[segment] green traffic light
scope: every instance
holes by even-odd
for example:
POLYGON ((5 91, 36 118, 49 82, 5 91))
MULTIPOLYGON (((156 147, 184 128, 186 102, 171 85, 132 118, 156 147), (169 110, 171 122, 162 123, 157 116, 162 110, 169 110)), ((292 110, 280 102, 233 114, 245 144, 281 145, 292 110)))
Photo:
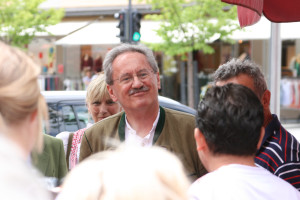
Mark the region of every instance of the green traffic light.
POLYGON ((132 40, 136 42, 140 40, 141 34, 138 32, 134 32, 132 38, 132 40))

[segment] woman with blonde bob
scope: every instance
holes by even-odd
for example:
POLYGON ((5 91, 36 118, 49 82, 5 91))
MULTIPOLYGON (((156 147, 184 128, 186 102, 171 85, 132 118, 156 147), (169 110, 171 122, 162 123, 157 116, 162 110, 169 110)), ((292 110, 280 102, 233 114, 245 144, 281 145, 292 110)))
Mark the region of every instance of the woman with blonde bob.
POLYGON ((1 55, 0 53, 0 164, 1 162, 0 178, 1 198, 8 199, 29 199, 47 199, 47 193, 42 187, 37 174, 33 173, 33 169, 30 165, 30 153, 34 150, 41 152, 43 143, 42 120, 47 118, 47 107, 45 101, 40 93, 40 89, 38 83, 38 77, 40 73, 40 67, 35 64, 26 54, 19 50, 8 46, 0 42, 1 55))
POLYGON ((63 185, 61 194, 59 195, 58 200, 65 200, 69 199, 78 200, 163 200, 183 200, 188 199, 187 195, 187 191, 189 184, 182 165, 176 156, 166 150, 159 147, 146 148, 138 147, 129 147, 121 146, 115 151, 106 151, 95 154, 78 165, 69 173, 63 185))
MULTIPOLYGON (((92 118, 93 122, 98 122, 105 118, 115 114, 121 111, 121 107, 119 103, 113 101, 109 95, 108 91, 106 87, 105 77, 103 73, 99 73, 96 78, 92 80, 88 86, 86 96, 86 103, 88 111, 92 118)), ((80 146, 84 132, 88 128, 94 124, 89 123, 86 128, 81 129, 73 133, 65 132, 60 133, 55 137, 62 139, 65 147, 66 157, 68 166, 70 170, 75 167, 76 163, 77 165, 79 161, 80 146)))

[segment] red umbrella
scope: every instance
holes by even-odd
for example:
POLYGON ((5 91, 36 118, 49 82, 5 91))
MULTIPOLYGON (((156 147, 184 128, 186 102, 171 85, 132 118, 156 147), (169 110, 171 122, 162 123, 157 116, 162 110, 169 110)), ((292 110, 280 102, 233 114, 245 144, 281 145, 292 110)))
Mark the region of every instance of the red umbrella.
POLYGON ((300 4, 299 0, 220 0, 230 4, 234 4, 238 6, 238 16, 241 27, 252 25, 258 21, 263 13, 265 17, 269 19, 270 21, 279 23, 280 22, 293 22, 300 21, 300 4))
POLYGON ((280 29, 280 25, 275 23, 286 22, 293 22, 300 21, 300 4, 299 0, 220 0, 230 4, 236 4, 238 8, 238 16, 241 27, 248 26, 253 24, 257 22, 260 18, 262 14, 272 22, 276 22, 271 24, 271 36, 270 41, 272 48, 270 48, 269 61, 270 59, 269 69, 274 68, 274 70, 269 70, 271 71, 270 80, 270 89, 272 94, 271 105, 271 110, 279 115, 280 111, 279 99, 280 99, 279 93, 280 89, 280 82, 281 60, 281 48, 280 29))

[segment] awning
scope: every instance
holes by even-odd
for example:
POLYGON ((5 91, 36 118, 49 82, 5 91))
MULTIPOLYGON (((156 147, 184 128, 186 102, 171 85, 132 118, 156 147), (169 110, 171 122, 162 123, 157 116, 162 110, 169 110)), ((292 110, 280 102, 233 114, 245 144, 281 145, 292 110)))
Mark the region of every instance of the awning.
MULTIPOLYGON (((48 32, 55 36, 65 36, 82 27, 89 23, 87 22, 89 21, 78 21, 74 22, 61 22, 55 25, 48 26, 46 29, 48 32)), ((37 35, 35 36, 49 36, 49 34, 45 32, 41 33, 39 32, 35 34, 37 35)))
MULTIPOLYGON (((92 23, 74 32, 55 42, 56 45, 90 45, 103 44, 101 45, 110 44, 119 44, 121 39, 117 37, 119 30, 117 27, 118 21, 111 21, 109 22, 98 22, 92 23)), ((159 22, 147 21, 141 21, 141 42, 147 42, 156 43, 161 42, 161 38, 153 31, 159 28, 159 22)))
MULTIPOLYGON (((253 40, 270 39, 271 35, 271 23, 267 18, 263 16, 257 23, 251 26, 248 26, 242 29, 236 31, 232 34, 230 38, 236 40, 253 40)), ((283 23, 282 22, 280 31, 281 39, 283 40, 287 40, 300 39, 300 22, 292 22, 290 23, 283 23)))
POLYGON ((118 34, 118 29, 116 28, 117 24, 117 22, 94 22, 81 29, 78 30, 70 34, 55 42, 56 45, 82 45, 103 44, 116 44, 120 43, 120 39, 115 36, 118 34))
MULTIPOLYGON (((82 22, 73 26, 80 30, 71 33, 54 43, 57 45, 114 45, 120 43, 120 39, 116 36, 119 32, 119 30, 117 27, 116 29, 117 21, 112 21, 108 22, 96 22, 84 27, 89 22, 82 22), (83 27, 82 30, 78 28, 83 27)), ((231 39, 236 40, 254 40, 269 39, 271 34, 271 22, 264 17, 263 16, 259 22, 251 26, 235 31, 230 37, 231 39)), ((141 41, 148 43, 158 43, 163 40, 156 34, 155 30, 159 28, 160 22, 148 21, 142 21, 141 30, 141 41)), ((281 24, 281 39, 300 39, 300 22, 295 22, 293 23, 285 23, 281 24)), ((64 24, 58 24, 59 29, 64 29, 64 24)))

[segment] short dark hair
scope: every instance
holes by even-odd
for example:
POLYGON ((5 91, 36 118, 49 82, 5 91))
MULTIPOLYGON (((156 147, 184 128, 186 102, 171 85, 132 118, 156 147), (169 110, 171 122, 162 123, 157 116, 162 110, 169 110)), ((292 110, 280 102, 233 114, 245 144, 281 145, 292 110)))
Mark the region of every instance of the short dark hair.
POLYGON ((263 94, 267 89, 267 85, 263 74, 259 66, 252 61, 248 60, 241 61, 241 60, 234 58, 222 65, 215 71, 214 76, 214 83, 218 82, 219 81, 225 81, 229 79, 237 76, 241 74, 243 74, 247 75, 253 79, 254 87, 255 91, 254 92, 261 98, 263 94))
POLYGON ((203 134, 210 150, 213 154, 218 155, 223 154, 241 156, 247 156, 254 155, 257 150, 257 145, 260 137, 260 133, 264 118, 263 107, 260 101, 253 91, 242 85, 229 83, 223 86, 214 86, 208 89, 202 101, 199 102, 196 120, 197 127, 203 134))

